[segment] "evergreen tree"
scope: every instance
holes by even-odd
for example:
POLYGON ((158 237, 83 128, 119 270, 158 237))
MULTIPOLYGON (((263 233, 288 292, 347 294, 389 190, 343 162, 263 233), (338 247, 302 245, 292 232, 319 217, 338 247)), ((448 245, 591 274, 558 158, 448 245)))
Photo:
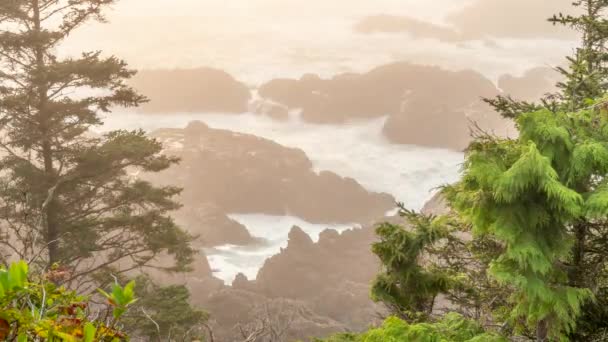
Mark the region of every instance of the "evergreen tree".
POLYGON ((97 137, 88 130, 102 124, 100 115, 117 106, 136 106, 147 100, 125 83, 133 74, 125 62, 113 56, 103 57, 101 52, 85 52, 79 57, 59 58, 57 49, 78 27, 92 20, 104 20, 102 9, 114 4, 116 0, 0 0, 0 114, 1 140, 0 216, 2 220, 0 242, 7 253, 29 261, 35 261, 43 267, 61 265, 67 274, 64 283, 93 287, 90 283, 98 272, 120 273, 150 265, 158 256, 169 254, 174 261, 166 269, 181 270, 187 267, 193 252, 189 245, 191 237, 175 225, 168 213, 179 206, 172 198, 180 192, 179 188, 154 186, 133 176, 140 171, 157 172, 166 169, 178 160, 161 155, 161 143, 146 137, 142 131, 115 131, 97 137))
MULTIPOLYGON (((578 16, 558 14, 549 20, 556 24, 567 25, 582 32, 582 45, 568 61, 568 67, 557 69, 566 79, 558 84, 559 92, 546 96, 537 104, 518 101, 507 96, 485 100, 505 117, 516 120, 520 136, 516 139, 501 139, 483 134, 468 148, 462 181, 443 190, 466 232, 470 225, 474 243, 489 243, 494 252, 484 248, 478 254, 475 248, 449 250, 440 248, 442 252, 433 256, 433 251, 449 242, 452 235, 446 235, 435 241, 428 240, 423 253, 430 257, 459 260, 473 256, 502 287, 485 286, 472 292, 474 298, 489 298, 510 292, 509 301, 492 307, 498 320, 505 318, 506 327, 515 328, 514 334, 532 335, 539 341, 566 339, 586 341, 602 340, 607 334, 608 300, 608 244, 608 205, 605 180, 608 172, 608 132, 605 94, 608 87, 607 57, 605 43, 608 32, 608 21, 604 18, 608 0, 583 0, 572 3, 582 13, 578 16)), ((428 300, 437 294, 422 292, 404 282, 399 283, 410 291, 401 302, 411 307, 410 300, 423 296, 428 300)), ((420 250, 419 246, 402 245, 406 250, 394 251, 393 255, 405 255, 420 250)), ((469 304, 452 295, 451 301, 461 306, 469 304)), ((454 281, 444 294, 449 296, 458 283, 454 281)), ((401 239, 391 237, 391 245, 399 246, 401 239)), ((420 223, 414 220, 414 233, 420 223)), ((399 300, 399 296, 392 296, 391 300, 399 300)))
POLYGON ((436 296, 440 293, 445 293, 451 285, 452 280, 448 272, 442 272, 437 268, 429 270, 421 265, 421 259, 429 253, 428 248, 441 239, 445 239, 450 233, 443 220, 419 215, 406 209, 401 206, 401 215, 409 220, 414 229, 410 231, 402 226, 389 223, 382 224, 375 230, 381 241, 373 244, 372 250, 379 258, 382 264, 383 270, 372 283, 372 300, 385 303, 394 313, 411 322, 426 321, 432 312, 436 296))
POLYGON ((505 299, 508 295, 508 291, 486 276, 489 262, 496 257, 500 246, 498 242, 488 236, 471 237, 471 226, 453 213, 437 216, 420 214, 401 207, 400 215, 406 220, 403 225, 385 223, 378 226, 377 231, 380 241, 373 244, 372 250, 382 262, 382 271, 373 282, 371 293, 373 300, 384 303, 396 315, 409 322, 424 322, 435 319, 447 307, 437 307, 437 300, 440 296, 443 301, 449 301, 451 310, 471 319, 492 324, 492 317, 507 306, 505 299))
POLYGON ((566 106, 565 110, 574 111, 585 107, 587 99, 594 99, 602 97, 608 89, 608 51, 605 46, 608 38, 608 20, 604 19, 605 12, 608 7, 608 0, 578 0, 573 2, 574 8, 582 13, 578 16, 559 14, 548 20, 554 24, 567 26, 579 31, 582 37, 582 42, 580 47, 576 49, 574 56, 568 57, 568 68, 557 67, 557 69, 564 77, 566 81, 558 83, 559 93, 553 95, 562 106, 566 106))
POLYGON ((608 213, 603 176, 608 170, 608 122, 598 114, 599 109, 589 109, 572 113, 543 110, 520 115, 517 120, 520 136, 517 140, 499 139, 475 142, 471 145, 465 162, 463 180, 450 190, 450 203, 461 215, 472 223, 475 234, 493 234, 502 244, 500 256, 491 262, 490 274, 503 284, 514 289, 511 299, 514 305, 511 314, 511 324, 516 327, 523 326, 536 332, 537 340, 543 341, 565 338, 565 334, 573 332, 583 304, 593 297, 589 288, 572 286, 568 278, 568 265, 573 249, 571 227, 582 220, 590 220, 608 213), (578 189, 581 182, 591 183, 584 193, 578 189))
POLYGON ((608 0, 577 0, 572 3, 574 11, 582 14, 578 15, 568 15, 561 13, 555 15, 548 20, 555 25, 567 26, 581 33, 581 43, 573 55, 567 57, 567 68, 557 66, 556 70, 564 77, 564 81, 557 83, 559 92, 552 94, 548 94, 536 104, 515 99, 509 96, 499 96, 493 99, 483 99, 506 118, 512 119, 523 113, 530 112, 544 108, 553 111, 561 110, 574 111, 584 108, 588 99, 595 99, 601 97, 608 89, 608 51, 606 47, 606 40, 608 36, 608 20, 604 17, 608 8, 608 0))

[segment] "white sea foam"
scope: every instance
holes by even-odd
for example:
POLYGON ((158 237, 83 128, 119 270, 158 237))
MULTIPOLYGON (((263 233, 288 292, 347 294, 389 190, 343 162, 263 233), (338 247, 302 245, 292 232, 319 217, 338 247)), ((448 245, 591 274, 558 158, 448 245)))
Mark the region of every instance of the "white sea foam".
MULTIPOLYGON (((98 49, 123 57, 136 68, 164 68, 209 66, 223 69, 254 87, 267 80, 278 77, 296 77, 311 72, 327 77, 343 72, 363 72, 379 65, 399 60, 438 65, 450 69, 473 68, 494 80, 503 73, 521 74, 526 69, 540 65, 554 65, 562 62, 562 56, 571 52, 572 42, 546 39, 542 40, 507 39, 453 43, 427 39, 416 39, 406 34, 383 34, 361 35, 353 32, 353 25, 364 16, 382 13, 411 16, 440 24, 447 14, 472 0, 374 0, 249 0, 123 0, 117 5, 108 25, 90 25, 75 33, 60 52, 69 55, 77 54, 83 49, 98 49), (141 13, 142 3, 146 6, 145 16, 141 13)), ((329 170, 343 176, 353 178, 369 190, 389 193, 410 208, 419 210, 437 186, 457 180, 459 166, 463 159, 463 153, 445 150, 389 144, 380 132, 385 118, 340 125, 315 125, 302 122, 295 116, 283 123, 249 113, 238 115, 206 114, 171 114, 154 116, 129 113, 117 113, 109 116, 103 129, 142 128, 149 131, 159 128, 182 128, 195 119, 203 121, 212 127, 253 134, 273 140, 285 146, 302 148, 312 161, 316 171, 329 170)), ((210 261, 218 276, 228 282, 240 271, 253 278, 266 257, 279 251, 286 243, 287 234, 292 225, 297 224, 314 237, 328 225, 315 225, 304 222, 297 218, 233 214, 233 218, 247 226, 253 235, 267 239, 269 244, 246 247, 224 246, 208 251, 210 261)), ((342 229, 350 225, 345 224, 336 228, 342 229)))
POLYGON ((308 155, 317 171, 324 170, 332 171, 344 177, 352 177, 370 191, 389 193, 409 208, 420 209, 436 187, 457 180, 459 166, 463 159, 463 154, 459 152, 406 145, 398 145, 387 142, 381 132, 385 118, 340 125, 320 125, 305 123, 293 116, 289 121, 281 122, 265 117, 248 113, 236 115, 220 114, 190 114, 148 115, 129 113, 115 113, 106 118, 104 129, 129 128, 142 128, 149 131, 159 128, 182 128, 195 119, 203 121, 211 127, 252 134, 273 140, 285 146, 300 148, 308 155))
MULTIPOLYGON (((319 125, 304 123, 295 114, 286 122, 275 121, 269 118, 249 113, 237 115, 221 114, 190 114, 146 115, 131 113, 115 113, 106 118, 103 130, 123 128, 129 129, 142 128, 149 131, 160 128, 180 128, 195 120, 203 121, 211 127, 258 135, 275 141, 285 146, 301 148, 311 159, 316 170, 330 170, 342 176, 353 178, 369 190, 389 193, 410 208, 419 209, 431 195, 434 188, 458 179, 459 166, 463 159, 463 153, 446 150, 387 143, 381 132, 385 118, 356 122, 344 125, 319 125)), ((253 236, 264 238, 269 243, 261 245, 244 247, 227 245, 206 251, 211 265, 216 271, 216 276, 228 283, 241 271, 251 279, 255 277, 264 260, 286 246, 288 233, 293 225, 298 225, 315 239, 324 228, 343 230, 354 226, 347 223, 340 225, 312 224, 295 217, 286 216, 250 215, 232 214, 232 218, 246 226, 253 236)))
POLYGON ((230 214, 231 218, 246 226, 253 236, 262 237, 265 241, 257 245, 249 246, 241 246, 227 245, 205 250, 215 275, 230 284, 238 273, 243 273, 250 279, 255 279, 258 271, 266 259, 280 252, 281 248, 286 248, 288 235, 293 226, 297 226, 310 235, 313 241, 318 241, 319 235, 324 229, 334 229, 340 232, 355 227, 355 224, 330 225, 326 224, 313 224, 293 216, 274 216, 259 214, 230 214))
MULTIPOLYGON (((304 123, 295 114, 286 122, 275 121, 269 118, 248 113, 239 115, 217 114, 191 114, 145 115, 133 113, 116 113, 107 116, 103 130, 141 128, 150 131, 160 128, 182 128, 195 119, 205 122, 211 127, 258 135, 275 141, 285 146, 301 148, 311 159, 316 170, 330 170, 342 176, 353 178, 369 190, 389 193, 410 208, 419 209, 432 194, 432 190, 438 186, 457 180, 459 167, 464 155, 458 152, 404 145, 395 145, 387 142, 381 132, 384 118, 341 125, 319 125, 304 123)), ((245 247, 228 245, 206 250, 212 268, 216 270, 215 275, 229 284, 240 271, 253 280, 265 260, 287 245, 287 235, 293 225, 299 226, 315 240, 320 232, 327 228, 343 230, 354 226, 347 223, 340 225, 312 224, 295 217, 285 216, 251 215, 231 214, 232 218, 246 226, 253 236, 265 239, 267 244, 245 247)))

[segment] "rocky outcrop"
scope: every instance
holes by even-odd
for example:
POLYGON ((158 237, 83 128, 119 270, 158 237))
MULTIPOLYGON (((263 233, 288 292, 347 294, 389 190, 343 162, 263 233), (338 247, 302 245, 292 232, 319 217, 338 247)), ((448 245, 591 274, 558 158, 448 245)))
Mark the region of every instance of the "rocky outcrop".
POLYGON ((371 252, 370 245, 375 239, 374 228, 355 229, 340 233, 333 230, 324 230, 316 244, 300 227, 293 227, 289 235, 288 246, 277 255, 268 259, 255 280, 249 280, 243 275, 237 275, 231 287, 223 288, 212 293, 208 297, 197 299, 197 303, 209 311, 217 325, 216 333, 225 340, 231 340, 235 331, 252 329, 261 325, 260 320, 267 320, 267 324, 273 324, 275 329, 284 330, 286 337, 280 341, 305 340, 312 336, 321 337, 344 331, 364 331, 370 324, 379 323, 380 317, 387 313, 384 307, 371 301, 369 294, 369 284, 379 269, 379 262, 371 252))
POLYGON ((316 244, 299 227, 294 227, 289 235, 288 246, 278 254, 268 259, 258 274, 257 279, 249 284, 255 284, 256 291, 270 298, 287 298, 304 302, 316 313, 339 322, 349 331, 361 331, 378 319, 379 313, 387 313, 382 305, 372 302, 369 296, 369 284, 379 269, 379 262, 371 251, 371 245, 375 238, 374 230, 370 228, 348 230, 340 234, 334 230, 327 230, 321 233, 319 240, 316 244))
POLYGON ((305 75, 300 80, 286 79, 277 79, 260 86, 259 95, 292 108, 303 108, 302 116, 304 120, 320 123, 338 123, 356 119, 396 114, 401 112, 403 103, 412 97, 438 101, 457 109, 469 106, 481 97, 495 96, 498 92, 493 83, 476 72, 470 71, 453 72, 436 67, 415 65, 408 63, 394 63, 376 68, 365 74, 342 74, 329 79, 322 79, 315 75, 305 75))
POLYGON ((423 66, 406 63, 394 63, 379 67, 365 74, 343 74, 330 79, 322 79, 314 75, 306 75, 299 80, 287 79, 278 79, 269 82, 260 87, 259 94, 263 97, 282 104, 290 108, 301 108, 303 120, 316 123, 341 123, 353 120, 384 116, 389 116, 384 132, 388 139, 394 143, 458 149, 462 149, 470 140, 469 127, 472 119, 488 129, 500 128, 503 123, 481 100, 482 97, 492 97, 500 93, 493 83, 475 71, 448 71, 437 67, 423 66))
POLYGON ((253 113, 271 118, 278 121, 286 121, 289 117, 289 108, 286 106, 269 100, 261 99, 256 99, 250 103, 249 107, 249 111, 253 113))
POLYGON ((316 297, 320 293, 341 283, 348 281, 367 284, 374 276, 379 268, 378 260, 371 252, 370 245, 376 239, 372 228, 348 230, 340 234, 333 230, 327 230, 320 234, 319 241, 315 244, 299 227, 294 227, 289 235, 288 246, 278 254, 268 259, 260 270, 256 280, 257 287, 263 293, 271 297, 283 297, 297 299, 310 299, 316 297))
POLYGON ((247 112, 248 104, 251 97, 250 91, 246 85, 236 80, 230 75, 223 71, 210 68, 199 68, 197 69, 155 70, 144 70, 140 72, 132 79, 131 83, 136 89, 149 98, 150 102, 141 106, 138 110, 148 113, 202 112, 239 113, 247 112))
MULTIPOLYGON (((380 263, 371 250, 371 244, 377 240, 373 226, 369 226, 359 229, 354 229, 339 233, 334 230, 326 230, 320 234, 318 242, 314 242, 301 228, 293 227, 289 235, 288 245, 278 254, 268 259, 254 280, 249 280, 242 274, 237 276, 232 286, 223 288, 197 303, 208 310, 216 323, 218 335, 229 341, 239 326, 248 330, 260 325, 260 319, 268 319, 280 330, 288 326, 285 341, 304 340, 311 336, 322 337, 342 331, 356 332, 365 330, 371 325, 379 324, 383 317, 389 314, 387 308, 372 301, 369 295, 370 283, 379 271, 380 263)), ((425 205, 424 213, 439 215, 448 210, 441 195, 437 195, 425 205)), ((388 222, 403 224, 403 218, 397 216, 385 218, 388 222)))
POLYGON ((471 140, 469 128, 470 123, 465 112, 444 104, 413 99, 405 103, 403 107, 403 111, 390 116, 387 120, 383 128, 383 133, 391 142, 395 143, 404 144, 461 150, 465 148, 471 140))
POLYGON ((540 67, 527 70, 522 76, 516 77, 508 74, 500 77, 498 81, 498 86, 503 92, 506 95, 512 96, 514 99, 526 101, 537 101, 548 93, 556 91, 556 84, 563 79, 563 76, 553 69, 546 67, 540 67))
POLYGON ((182 208, 174 214, 177 224, 188 229, 192 233, 198 235, 197 243, 199 247, 210 247, 229 244, 236 245, 247 245, 257 241, 250 234, 245 226, 230 218, 218 207, 212 204, 202 204, 198 206, 186 206, 182 208))
POLYGON ((357 23, 354 28, 355 32, 364 34, 381 33, 408 33, 414 38, 427 38, 450 42, 454 41, 458 41, 463 38, 457 31, 450 27, 442 26, 410 17, 381 14, 367 17, 364 18, 357 23))
MULTIPOLYGON (((331 172, 324 171, 316 174, 311 163, 302 150, 285 147, 269 140, 250 135, 210 128, 201 122, 193 122, 184 129, 164 129, 151 134, 161 140, 166 147, 164 153, 181 158, 181 163, 162 173, 150 176, 158 183, 171 184, 185 188, 180 200, 185 207, 196 208, 215 207, 220 213, 260 213, 272 215, 292 215, 314 223, 340 223, 359 222, 364 223, 383 217, 385 212, 394 207, 394 199, 387 194, 371 193, 366 190, 353 179, 341 177, 331 172)), ((205 229, 198 234, 214 236, 212 231, 205 229)), ((189 222, 205 222, 197 217, 189 222)), ((231 229, 238 235, 240 228, 231 229)), ((239 238, 248 238, 241 234, 239 238)))

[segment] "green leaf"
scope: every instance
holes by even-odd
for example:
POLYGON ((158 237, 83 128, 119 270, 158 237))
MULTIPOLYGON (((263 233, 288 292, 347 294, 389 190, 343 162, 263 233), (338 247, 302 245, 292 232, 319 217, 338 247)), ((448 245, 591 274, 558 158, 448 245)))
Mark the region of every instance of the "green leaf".
POLYGON ((107 293, 107 292, 102 289, 97 289, 100 294, 101 294, 108 299, 111 299, 111 295, 107 293))
POLYGON ((132 280, 124 287, 124 291, 123 291, 125 303, 123 304, 127 305, 131 303, 133 301, 134 297, 134 292, 135 282, 136 281, 132 280))
POLYGON ((86 342, 93 342, 96 334, 97 329, 96 328, 92 323, 89 322, 85 324, 84 329, 84 334, 83 341, 86 342))
POLYGON ((28 267, 27 263, 22 260, 21 261, 11 264, 8 274, 9 280, 9 289, 19 288, 23 288, 27 279, 28 267))

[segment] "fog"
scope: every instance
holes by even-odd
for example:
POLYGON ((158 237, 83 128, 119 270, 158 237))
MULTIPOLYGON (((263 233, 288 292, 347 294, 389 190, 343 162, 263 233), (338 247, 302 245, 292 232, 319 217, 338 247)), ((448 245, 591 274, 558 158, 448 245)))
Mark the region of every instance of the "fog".
POLYGON ((397 214, 399 205, 431 215, 444 213, 448 208, 437 194, 441 187, 459 181, 466 150, 477 128, 500 137, 516 137, 515 125, 481 100, 501 95, 532 102, 553 91, 561 77, 553 68, 563 64, 579 42, 578 33, 550 24, 547 17, 570 10, 571 0, 120 0, 104 12, 107 22, 86 23, 58 47, 61 58, 95 50, 124 59, 138 74, 126 82, 151 100, 137 108, 115 108, 100 115, 103 124, 87 126, 96 137, 115 130, 144 131, 146 137, 157 139, 161 155, 175 157, 181 162, 159 173, 128 169, 129 183, 139 178, 157 185, 176 186, 184 190, 175 197, 182 206, 170 214, 177 224, 195 237, 193 272, 174 275, 153 273, 153 279, 162 284, 184 284, 191 293, 190 303, 209 312, 218 341, 240 341, 236 327, 258 324, 260 310, 276 305, 294 317, 281 340, 261 339, 256 342, 283 342, 347 331, 363 331, 388 312, 386 307, 369 300, 369 285, 381 267, 370 246, 377 240, 375 229, 380 222, 403 223, 397 214))
POLYGON ((570 1, 437 0, 431 1, 406 0, 352 1, 301 1, 255 0, 251 1, 185 0, 167 1, 124 0, 113 6, 113 10, 106 12, 111 25, 88 25, 77 32, 65 47, 65 52, 73 54, 83 48, 103 50, 123 57, 132 65, 139 68, 164 68, 210 66, 223 69, 252 84, 277 77, 296 76, 309 72, 327 75, 347 71, 364 71, 380 64, 396 60, 406 60, 419 63, 439 65, 453 69, 473 68, 493 78, 504 72, 521 73, 534 66, 560 63, 572 47, 573 37, 543 20, 568 5, 570 1), (402 34, 377 34, 370 36, 355 34, 353 29, 359 20, 378 14, 412 17, 420 21, 448 26, 466 36, 466 41, 449 43, 402 34))

